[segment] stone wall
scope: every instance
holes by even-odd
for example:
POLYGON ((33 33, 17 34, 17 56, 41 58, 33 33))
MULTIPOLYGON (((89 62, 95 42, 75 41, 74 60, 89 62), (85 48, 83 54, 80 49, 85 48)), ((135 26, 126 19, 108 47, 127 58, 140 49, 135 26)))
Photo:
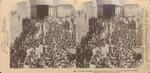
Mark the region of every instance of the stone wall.
POLYGON ((95 0, 97 1, 98 11, 98 15, 102 17, 103 15, 103 5, 116 5, 115 11, 115 15, 119 15, 132 16, 138 16, 139 14, 139 7, 136 1, 137 0, 95 0))
POLYGON ((10 23, 11 37, 11 41, 9 42, 13 43, 17 36, 18 37, 22 31, 22 20, 26 18, 30 18, 31 17, 30 10, 30 5, 27 1, 25 2, 21 2, 16 4, 12 9, 10 13, 10 23))
POLYGON ((56 14, 58 14, 55 16, 59 17, 72 16, 74 15, 74 11, 75 11, 73 6, 69 5, 60 5, 62 6, 57 6, 57 10, 56 14))
POLYGON ((31 11, 32 17, 36 17, 36 5, 48 5, 49 7, 49 13, 48 11, 49 15, 50 16, 54 17, 59 16, 57 17, 69 16, 73 14, 74 9, 71 5, 66 2, 62 0, 30 0, 31 4, 31 11))

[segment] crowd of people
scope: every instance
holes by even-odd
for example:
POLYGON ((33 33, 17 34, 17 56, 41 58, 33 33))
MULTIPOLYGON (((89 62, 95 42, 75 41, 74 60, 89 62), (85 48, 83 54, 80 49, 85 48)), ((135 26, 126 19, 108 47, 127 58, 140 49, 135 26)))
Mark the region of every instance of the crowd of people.
POLYGON ((11 53, 10 66, 13 68, 87 68, 91 67, 98 68, 136 68, 140 66, 142 62, 142 53, 141 28, 138 27, 139 23, 133 19, 135 18, 133 17, 124 17, 116 16, 114 17, 109 19, 97 18, 93 18, 89 19, 89 31, 86 36, 82 38, 81 42, 78 45, 76 42, 76 33, 75 28, 76 26, 74 18, 72 17, 56 18, 46 17, 43 19, 25 19, 23 22, 23 30, 19 37, 15 40, 14 44, 11 46, 11 50, 10 55, 11 53))
MULTIPOLYGON (((73 17, 56 18, 46 17, 42 19, 35 18, 33 19, 25 19, 23 22, 23 30, 19 37, 18 37, 14 43, 11 47, 11 53, 10 51, 11 57, 10 62, 11 60, 11 64, 10 66, 14 68, 21 68, 25 67, 32 68, 39 68, 48 67, 55 68, 64 67, 62 68, 68 67, 73 65, 68 63, 74 63, 74 60, 69 61, 68 58, 69 60, 68 54, 71 54, 72 56, 72 50, 71 53, 69 48, 75 49, 74 48, 76 43, 75 40, 75 26, 73 17)), ((73 52, 74 54, 74 51, 73 52)))
POLYGON ((99 22, 94 24, 103 25, 97 29, 102 29, 100 33, 94 33, 94 36, 93 36, 91 41, 88 41, 93 43, 94 44, 90 44, 94 46, 92 58, 91 56, 91 65, 92 67, 101 68, 136 68, 140 66, 142 62, 142 47, 141 35, 142 35, 140 30, 142 29, 137 27, 138 22, 135 21, 135 17, 120 17, 116 16, 108 20, 97 20, 97 22, 99 22), (102 23, 98 23, 102 21, 102 23))

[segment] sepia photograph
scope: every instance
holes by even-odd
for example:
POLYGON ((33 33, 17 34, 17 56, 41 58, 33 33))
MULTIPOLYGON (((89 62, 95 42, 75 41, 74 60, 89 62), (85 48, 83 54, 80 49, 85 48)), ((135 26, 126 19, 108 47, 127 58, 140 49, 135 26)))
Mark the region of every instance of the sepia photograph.
POLYGON ((143 8, 138 5, 134 0, 92 0, 86 1, 78 5, 78 7, 73 4, 78 3, 78 0, 72 0, 72 2, 68 2, 67 0, 26 0, 17 3, 12 7, 9 14, 10 20, 10 68, 15 69, 23 69, 27 68, 31 69, 40 68, 76 68, 74 69, 81 68, 138 68, 142 66, 144 59, 142 35, 143 33, 142 29, 143 21, 143 8))

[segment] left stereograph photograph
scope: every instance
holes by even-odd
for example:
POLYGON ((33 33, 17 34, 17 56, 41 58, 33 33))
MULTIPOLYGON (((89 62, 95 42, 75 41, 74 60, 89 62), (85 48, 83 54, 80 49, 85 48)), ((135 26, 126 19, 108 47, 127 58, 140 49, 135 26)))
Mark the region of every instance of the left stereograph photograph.
POLYGON ((25 0, 15 4, 11 9, 9 17, 10 19, 10 68, 139 68, 143 63, 142 32, 143 34, 142 26, 143 22, 142 20, 143 16, 142 9, 136 2, 129 2, 135 0, 91 0, 78 4, 79 0, 25 0))
POLYGON ((10 13, 10 21, 11 25, 10 30, 11 28, 11 38, 10 57, 10 68, 60 68, 58 67, 65 68, 69 68, 73 67, 75 63, 75 59, 74 55, 76 51, 74 47, 76 43, 75 36, 75 30, 74 13, 74 9, 73 5, 68 3, 61 0, 27 0, 22 2, 18 2, 12 9, 10 13))

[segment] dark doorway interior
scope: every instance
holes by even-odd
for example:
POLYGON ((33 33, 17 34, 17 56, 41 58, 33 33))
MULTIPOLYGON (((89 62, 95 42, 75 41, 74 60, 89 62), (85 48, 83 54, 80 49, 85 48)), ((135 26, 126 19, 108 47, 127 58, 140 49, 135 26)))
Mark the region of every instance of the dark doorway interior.
POLYGON ((103 16, 106 18, 110 18, 115 15, 115 5, 103 5, 103 16))
POLYGON ((36 5, 36 13, 37 11, 36 15, 37 17, 42 18, 46 16, 48 16, 48 9, 49 9, 48 5, 36 5))

